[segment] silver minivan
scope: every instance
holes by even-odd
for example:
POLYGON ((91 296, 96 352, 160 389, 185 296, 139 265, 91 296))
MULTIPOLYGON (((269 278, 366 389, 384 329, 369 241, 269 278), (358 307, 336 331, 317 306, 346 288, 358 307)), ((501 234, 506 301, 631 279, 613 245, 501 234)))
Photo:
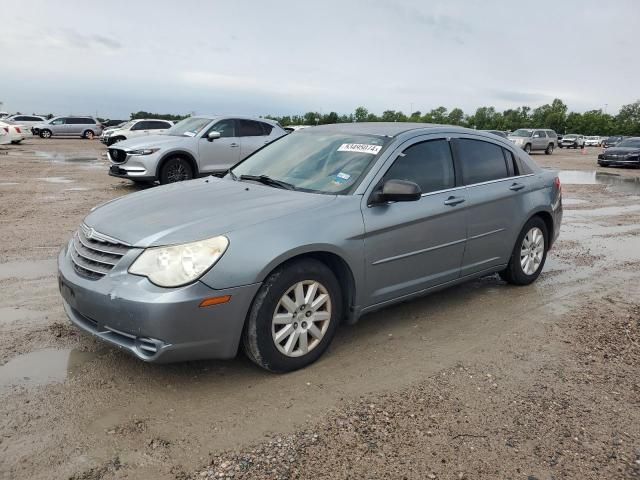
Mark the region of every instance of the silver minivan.
POLYGON ((555 131, 548 129, 530 129, 524 128, 522 129, 518 129, 508 135, 508 139, 523 149, 526 153, 530 153, 533 151, 543 151, 548 155, 552 154, 554 149, 558 146, 557 139, 557 135, 555 131))
POLYGON ((78 136, 84 138, 91 139, 102 133, 103 126, 92 117, 70 116, 55 117, 44 123, 38 124, 32 127, 32 133, 43 138, 49 138, 53 136, 78 136))
POLYGON ((231 168, 224 178, 209 177, 145 190, 121 197, 92 210, 58 257, 59 285, 67 315, 79 328, 148 362, 167 362, 205 358, 232 358, 241 347, 256 364, 273 371, 290 371, 311 364, 327 349, 341 322, 354 323, 364 314, 449 286, 497 272, 508 284, 529 285, 540 276, 548 251, 558 236, 562 215, 561 185, 556 172, 540 169, 523 150, 495 135, 457 127, 399 123, 351 123, 319 126, 283 136, 231 168))

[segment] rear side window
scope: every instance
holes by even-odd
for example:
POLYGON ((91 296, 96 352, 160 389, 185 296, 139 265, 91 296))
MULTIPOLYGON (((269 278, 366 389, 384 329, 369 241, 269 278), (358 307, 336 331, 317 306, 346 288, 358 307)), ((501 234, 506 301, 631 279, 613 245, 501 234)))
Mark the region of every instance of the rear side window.
POLYGON ((518 175, 518 171, 519 171, 516 161, 511 151, 508 150, 503 148, 503 152, 507 163, 507 169, 509 176, 514 176, 518 175))
POLYGON ((540 138, 546 138, 546 135, 544 131, 540 130, 536 131, 535 130, 534 136, 536 136, 540 138))
POLYGON ((150 121, 149 120, 147 128, 150 129, 167 129, 171 127, 171 125, 166 122, 158 121, 150 121))
POLYGON ((264 123, 260 123, 261 126, 263 130, 263 134, 266 135, 270 135, 273 128, 273 126, 269 124, 264 123))
POLYGON ((260 136, 264 135, 262 127, 260 122, 253 121, 249 120, 239 120, 239 137, 254 136, 260 136))
POLYGON ((392 179, 411 181, 419 185, 423 193, 427 193, 455 187, 455 178, 453 162, 448 141, 443 139, 418 143, 407 148, 395 161, 385 175, 385 180, 392 179))
POLYGON ((91 119, 89 118, 73 117, 69 117, 71 118, 67 118, 66 123, 69 124, 92 124, 95 122, 91 119))
POLYGON ((455 139, 455 146, 456 155, 461 166, 463 180, 464 184, 469 185, 508 177, 509 175, 502 147, 485 141, 468 139, 455 139))

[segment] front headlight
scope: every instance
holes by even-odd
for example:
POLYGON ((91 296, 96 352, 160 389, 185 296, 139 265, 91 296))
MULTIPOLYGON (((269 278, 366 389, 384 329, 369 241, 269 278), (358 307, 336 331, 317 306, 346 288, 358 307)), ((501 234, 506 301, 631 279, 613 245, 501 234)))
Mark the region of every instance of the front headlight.
POLYGON ((193 282, 199 278, 215 264, 227 249, 229 242, 225 236, 218 236, 213 238, 201 241, 179 245, 163 247, 154 247, 146 249, 134 262, 128 270, 130 274, 146 276, 152 283, 162 287, 178 287, 193 282))
POLYGON ((158 151, 160 149, 158 148, 150 148, 148 149, 142 149, 134 150, 127 152, 130 155, 149 155, 158 151))

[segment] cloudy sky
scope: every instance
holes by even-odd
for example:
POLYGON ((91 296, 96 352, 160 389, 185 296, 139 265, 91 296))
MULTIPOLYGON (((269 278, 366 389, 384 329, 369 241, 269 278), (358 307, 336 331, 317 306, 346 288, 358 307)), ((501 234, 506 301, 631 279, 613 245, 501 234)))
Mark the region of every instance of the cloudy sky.
POLYGON ((639 98, 638 23, 640 19, 640 1, 564 0, 525 2, 486 0, 422 0, 223 1, 108 0, 103 2, 32 0, 2 2, 0 9, 0 100, 3 110, 63 114, 96 114, 116 119, 138 110, 168 113, 288 114, 309 111, 349 113, 361 104, 378 114, 387 109, 427 111, 438 106, 460 107, 470 114, 477 106, 492 105, 500 110, 525 104, 536 107, 559 96, 575 111, 607 107, 609 113, 639 98))

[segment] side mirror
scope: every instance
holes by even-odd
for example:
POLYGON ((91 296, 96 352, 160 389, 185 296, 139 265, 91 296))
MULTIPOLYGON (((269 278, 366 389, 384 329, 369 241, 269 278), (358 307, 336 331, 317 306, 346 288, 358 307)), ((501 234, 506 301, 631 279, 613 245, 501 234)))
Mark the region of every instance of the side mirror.
POLYGON ((416 201, 420 199, 422 194, 420 187, 416 183, 403 180, 390 179, 385 181, 381 188, 374 196, 373 203, 400 202, 416 201))
POLYGON ((208 133, 207 137, 208 141, 213 141, 213 140, 221 138, 221 133, 217 131, 212 131, 208 133))

